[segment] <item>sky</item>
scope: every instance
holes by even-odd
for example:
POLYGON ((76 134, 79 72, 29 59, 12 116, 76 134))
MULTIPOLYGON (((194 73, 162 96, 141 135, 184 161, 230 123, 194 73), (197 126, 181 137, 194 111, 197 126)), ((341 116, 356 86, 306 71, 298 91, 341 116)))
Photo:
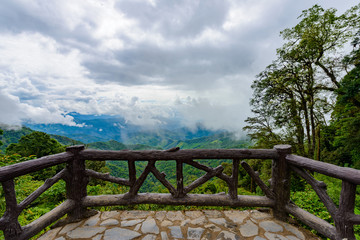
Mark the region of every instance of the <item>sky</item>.
POLYGON ((19 125, 25 122, 50 124, 57 123, 75 126, 74 120, 68 113, 120 115, 133 124, 145 126, 159 126, 167 119, 178 119, 182 124, 192 128, 199 122, 211 130, 225 129, 232 131, 241 131, 245 119, 251 115, 249 101, 252 95, 251 83, 260 72, 276 58, 276 51, 283 43, 279 34, 281 30, 295 26, 302 11, 318 4, 325 8, 335 7, 340 14, 359 2, 352 0, 295 1, 291 0, 117 0, 1 0, 0 9, 0 124, 19 125))

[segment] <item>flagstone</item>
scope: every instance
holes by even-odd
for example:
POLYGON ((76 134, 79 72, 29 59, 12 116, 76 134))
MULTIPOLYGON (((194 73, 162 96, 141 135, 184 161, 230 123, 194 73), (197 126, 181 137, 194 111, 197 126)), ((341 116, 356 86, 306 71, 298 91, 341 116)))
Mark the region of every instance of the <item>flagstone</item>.
POLYGON ((278 232, 283 231, 283 227, 282 226, 278 224, 273 221, 262 221, 264 222, 260 222, 259 225, 261 227, 266 231, 269 232, 278 232))
POLYGON ((82 227, 76 228, 67 233, 67 237, 71 238, 71 239, 90 238, 104 231, 105 231, 106 228, 104 227, 98 227, 84 226, 86 227, 82 227))
POLYGON ((104 236, 104 240, 130 240, 138 237, 142 235, 141 234, 137 232, 131 230, 120 228, 112 228, 107 230, 106 229, 104 236))

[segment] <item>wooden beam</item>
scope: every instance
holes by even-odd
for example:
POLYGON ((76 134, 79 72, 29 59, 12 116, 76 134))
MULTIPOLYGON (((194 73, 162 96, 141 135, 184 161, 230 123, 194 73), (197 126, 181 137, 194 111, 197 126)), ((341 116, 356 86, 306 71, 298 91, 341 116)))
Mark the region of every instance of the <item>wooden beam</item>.
POLYGON ((18 220, 18 217, 21 212, 18 207, 16 197, 14 180, 12 179, 4 182, 2 182, 2 185, 5 197, 6 207, 5 213, 1 219, 5 224, 2 224, 1 227, 4 233, 5 239, 10 240, 17 240, 19 235, 21 234, 23 230, 18 220))
POLYGON ((90 169, 86 169, 85 171, 86 175, 91 177, 114 183, 116 183, 122 185, 131 186, 131 184, 129 180, 112 176, 108 173, 100 173, 90 169))
POLYGON ((354 224, 360 225, 360 215, 357 215, 353 213, 351 215, 351 212, 348 216, 348 221, 352 222, 354 224))
POLYGON ((129 192, 127 194, 128 197, 132 197, 136 195, 144 182, 147 176, 150 172, 151 168, 151 162, 149 162, 140 176, 130 188, 129 192))
POLYGON ((355 201, 356 193, 356 185, 345 181, 342 182, 342 187, 340 197, 339 206, 339 210, 337 213, 335 220, 335 225, 337 232, 337 233, 336 239, 341 239, 356 240, 354 233, 354 231, 353 222, 349 221, 349 215, 354 214, 355 201))
POLYGON ((228 195, 212 194, 189 194, 184 197, 180 198, 176 198, 169 194, 143 193, 139 193, 139 194, 130 198, 125 195, 127 194, 113 195, 87 196, 83 201, 84 206, 90 207, 101 206, 129 205, 138 204, 157 204, 176 205, 199 206, 221 206, 244 207, 272 207, 275 201, 264 196, 245 196, 239 195, 237 199, 231 199, 228 195))
POLYGON ((129 181, 132 187, 135 184, 136 180, 136 170, 135 161, 131 159, 129 160, 128 161, 128 165, 129 177, 129 181))
POLYGON ((76 205, 72 212, 69 213, 67 217, 72 220, 82 219, 83 217, 87 215, 87 211, 86 207, 82 206, 82 200, 87 194, 87 185, 89 181, 89 177, 85 174, 85 160, 81 157, 80 152, 83 151, 84 147, 80 145, 81 146, 75 146, 69 147, 65 150, 73 155, 73 160, 68 163, 66 168, 69 174, 65 177, 66 187, 66 191, 67 199, 70 199, 74 201, 76 205))
POLYGON ((81 152, 81 154, 84 159, 91 160, 97 160, 101 161, 110 160, 121 160, 136 159, 137 161, 160 160, 176 160, 199 159, 271 159, 278 158, 278 155, 276 151, 272 149, 198 149, 180 150, 172 152, 167 151, 155 150, 144 150, 138 151, 122 150, 118 151, 100 150, 93 150, 87 149, 81 152))
POLYGON ((184 188, 184 194, 186 194, 194 189, 199 186, 203 184, 209 180, 216 175, 224 170, 224 169, 221 165, 217 167, 212 171, 207 173, 193 182, 189 185, 184 188))
POLYGON ((307 158, 290 154, 286 156, 286 159, 290 164, 313 171, 329 176, 336 178, 341 179, 354 184, 360 185, 360 170, 345 167, 341 167, 331 164, 314 160, 307 158))
POLYGON ((247 163, 248 162, 242 161, 241 164, 242 166, 245 170, 256 183, 262 190, 268 198, 275 199, 275 195, 271 190, 260 178, 254 171, 247 163))
POLYGON ((240 160, 238 159, 233 159, 231 180, 232 181, 228 182, 229 190, 229 195, 232 199, 236 199, 238 195, 238 184, 239 166, 240 160))
MULTIPOLYGON (((214 171, 213 170, 213 168, 207 166, 199 163, 193 160, 184 160, 183 162, 201 170, 208 172, 214 171)), ((232 178, 221 172, 219 172, 216 176, 221 179, 225 181, 228 185, 231 184, 232 178)))
POLYGON ((310 184, 317 194, 322 202, 325 206, 329 212, 333 219, 335 219, 338 211, 336 206, 328 195, 326 189, 326 184, 315 179, 308 173, 302 169, 296 168, 298 167, 291 166, 291 169, 303 178, 305 179, 308 184, 310 184))
POLYGON ((176 195, 176 190, 166 178, 165 179, 166 175, 165 173, 161 173, 155 168, 157 167, 153 166, 151 167, 151 171, 158 180, 168 189, 170 193, 174 196, 176 195))
POLYGON ((289 204, 285 206, 286 211, 291 214, 297 218, 302 222, 320 233, 325 236, 331 239, 335 239, 336 231, 335 227, 331 225, 331 224, 320 218, 319 218, 312 214, 304 210, 293 204, 289 204))
POLYGON ((271 188, 274 193, 275 197, 275 205, 273 210, 273 214, 275 218, 280 219, 278 220, 287 221, 288 215, 284 208, 290 201, 290 170, 286 160, 286 155, 291 153, 291 145, 277 145, 273 147, 278 152, 279 158, 273 159, 272 164, 272 184, 271 188))
POLYGON ((52 186, 58 181, 62 178, 63 178, 67 171, 66 169, 63 169, 53 177, 45 180, 44 184, 38 188, 38 189, 33 192, 25 199, 19 204, 19 211, 21 211, 23 210, 44 192, 52 186))
POLYGON ((44 157, 15 164, 7 166, 1 167, 0 170, 0 182, 3 182, 13 178, 28 174, 29 173, 34 172, 50 167, 63 163, 69 162, 73 159, 73 155, 70 153, 65 152, 67 153, 61 153, 44 157))
POLYGON ((23 227, 23 231, 21 235, 18 236, 17 240, 26 240, 34 236, 42 230, 48 226, 55 221, 59 219, 68 213, 72 211, 75 207, 75 202, 72 200, 66 200, 58 206, 34 221, 27 225, 23 227))
POLYGON ((176 163, 176 169, 177 187, 175 197, 182 197, 186 194, 184 192, 183 175, 183 162, 181 160, 177 160, 176 163))

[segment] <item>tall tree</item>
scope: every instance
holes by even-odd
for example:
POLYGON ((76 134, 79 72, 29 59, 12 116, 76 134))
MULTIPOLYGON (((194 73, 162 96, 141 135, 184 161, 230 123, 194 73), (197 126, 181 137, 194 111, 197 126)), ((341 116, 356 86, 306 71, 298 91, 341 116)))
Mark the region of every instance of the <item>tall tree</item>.
POLYGON ((347 65, 340 61, 343 57, 343 45, 351 40, 360 22, 359 4, 338 17, 334 8, 326 10, 316 5, 300 14, 300 21, 294 28, 282 30, 281 35, 286 42, 277 52, 278 58, 261 73, 257 77, 252 86, 254 93, 250 103, 255 116, 247 119, 248 126, 244 128, 250 131, 250 136, 258 140, 270 134, 275 134, 278 142, 287 142, 293 145, 297 153, 308 156, 313 157, 319 137, 319 126, 325 123, 325 114, 329 113, 332 109, 329 96, 340 87, 339 78, 347 65), (261 124, 269 126, 269 122, 273 123, 270 129, 260 128, 261 124), (265 122, 263 109, 268 109, 265 122))

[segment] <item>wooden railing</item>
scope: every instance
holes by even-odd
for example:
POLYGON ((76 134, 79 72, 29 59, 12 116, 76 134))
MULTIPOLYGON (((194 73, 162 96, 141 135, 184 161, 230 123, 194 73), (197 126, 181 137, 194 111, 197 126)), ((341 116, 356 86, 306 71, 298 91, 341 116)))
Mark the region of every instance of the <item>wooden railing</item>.
POLYGON ((304 223, 330 239, 355 239, 353 226, 360 223, 360 216, 354 214, 354 207, 356 186, 360 184, 360 171, 355 169, 340 167, 291 154, 291 145, 279 145, 271 149, 242 149, 180 150, 176 148, 164 151, 117 151, 85 150, 83 146, 74 146, 67 148, 66 152, 20 163, 0 168, 0 177, 6 201, 6 210, 0 220, 0 228, 4 233, 6 240, 19 240, 28 239, 35 235, 43 229, 67 214, 66 222, 74 222, 93 214, 87 207, 138 204, 156 204, 179 205, 254 207, 271 207, 275 218, 286 221, 290 213, 304 223), (290 201, 290 175, 291 169, 310 184, 326 207, 334 220, 335 227, 323 220, 298 207, 290 201), (66 193, 67 199, 63 203, 26 226, 20 226, 18 219, 20 213, 45 191, 61 179, 66 182, 66 193), (14 178, 66 162, 66 167, 51 178, 19 204, 17 202, 14 186, 14 178), (119 178, 84 168, 86 161, 105 161, 109 160, 128 161, 129 179, 119 178), (125 194, 93 196, 87 196, 87 185, 89 181, 89 177, 101 179, 122 185, 129 186, 129 191, 125 194), (239 165, 243 167, 263 191, 266 196, 246 196, 237 194, 239 165), (308 170, 343 180, 339 208, 334 204, 326 192, 326 185, 322 182, 315 180, 308 170), (271 187, 263 183, 256 172, 244 161, 240 162, 241 159, 273 159, 271 187), (194 189, 212 178, 217 177, 225 181, 229 189, 228 194, 188 194, 194 189), (169 194, 151 193, 137 193, 150 172, 168 189, 169 194), (159 172, 155 165, 156 161, 176 161, 176 186, 172 185, 166 178, 164 173, 159 172), (232 176, 224 175, 222 166, 212 168, 199 163, 196 159, 232 159, 232 176), (184 187, 183 164, 188 164, 198 169, 205 171, 205 175, 188 185, 184 187), (147 165, 139 177, 136 177, 135 161, 146 161, 147 165))

